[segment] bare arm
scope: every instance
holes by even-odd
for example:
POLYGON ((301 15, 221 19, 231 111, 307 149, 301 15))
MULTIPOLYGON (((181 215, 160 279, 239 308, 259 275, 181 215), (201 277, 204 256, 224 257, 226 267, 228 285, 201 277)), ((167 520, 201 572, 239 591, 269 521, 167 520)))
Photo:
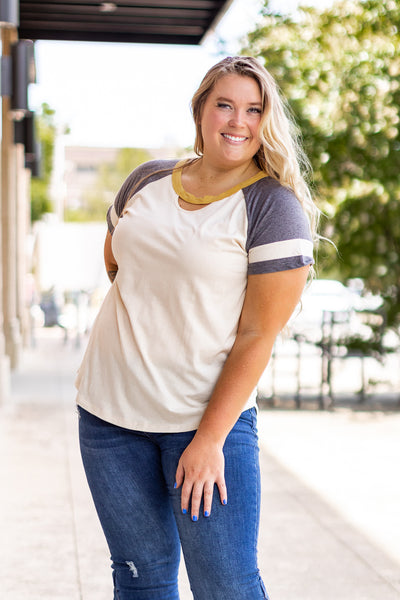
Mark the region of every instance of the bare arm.
POLYGON ((107 231, 104 247, 104 259, 107 272, 109 278, 112 283, 116 276, 118 270, 118 266, 112 251, 112 237, 109 231, 107 231))
POLYGON ((227 436, 240 415, 247 400, 262 374, 270 358, 275 338, 288 321, 301 296, 307 278, 309 267, 303 267, 298 269, 274 273, 249 276, 245 299, 236 339, 218 380, 207 408, 193 440, 183 453, 179 462, 176 477, 177 486, 182 485, 182 509, 187 510, 191 496, 192 516, 197 517, 202 496, 204 495, 204 511, 210 514, 214 484, 217 484, 222 502, 228 500, 224 476, 224 461, 222 449, 227 436))

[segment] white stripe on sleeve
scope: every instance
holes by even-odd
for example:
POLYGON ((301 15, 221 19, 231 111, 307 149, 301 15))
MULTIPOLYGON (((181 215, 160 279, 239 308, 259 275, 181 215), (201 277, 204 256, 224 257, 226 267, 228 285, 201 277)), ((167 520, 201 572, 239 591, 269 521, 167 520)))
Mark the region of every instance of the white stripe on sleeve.
POLYGON ((313 258, 313 245, 311 241, 300 238, 275 242, 254 247, 249 250, 249 264, 253 263, 288 258, 301 255, 313 258))

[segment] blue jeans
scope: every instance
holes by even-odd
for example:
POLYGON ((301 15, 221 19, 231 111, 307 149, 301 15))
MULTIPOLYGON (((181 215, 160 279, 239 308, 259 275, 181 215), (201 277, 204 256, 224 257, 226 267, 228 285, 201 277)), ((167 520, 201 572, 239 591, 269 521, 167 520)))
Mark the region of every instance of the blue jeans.
POLYGON ((269 599, 257 567, 257 543, 259 522, 260 490, 259 454, 255 409, 244 411, 227 438, 224 446, 226 483, 228 492, 228 505, 222 505, 215 486, 211 515, 205 518, 200 510, 198 522, 191 521, 190 514, 182 514, 180 503, 180 490, 174 488, 176 468, 181 455, 196 432, 158 434, 133 431, 107 423, 79 407, 79 427, 81 451, 84 467, 99 518, 110 549, 114 582, 114 600, 179 600, 177 580, 181 546, 183 553, 194 600, 248 600, 269 599))

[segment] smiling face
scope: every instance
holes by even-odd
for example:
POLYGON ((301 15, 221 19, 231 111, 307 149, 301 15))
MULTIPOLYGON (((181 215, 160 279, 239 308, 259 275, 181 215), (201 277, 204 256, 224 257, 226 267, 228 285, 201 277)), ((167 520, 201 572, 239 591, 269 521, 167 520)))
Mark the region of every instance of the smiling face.
POLYGON ((222 168, 236 168, 250 162, 260 147, 260 143, 258 134, 262 112, 262 99, 259 87, 256 81, 251 77, 233 74, 229 74, 222 77, 218 80, 205 101, 201 118, 201 132, 203 140, 203 157, 213 162, 214 166, 222 168))

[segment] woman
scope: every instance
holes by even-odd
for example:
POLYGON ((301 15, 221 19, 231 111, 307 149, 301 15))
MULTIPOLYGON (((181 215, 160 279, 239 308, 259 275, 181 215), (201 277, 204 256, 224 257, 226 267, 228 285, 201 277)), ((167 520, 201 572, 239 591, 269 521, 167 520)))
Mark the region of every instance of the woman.
POLYGON ((315 210, 300 172, 295 143, 290 134, 291 127, 272 77, 256 60, 249 57, 224 58, 207 73, 191 103, 196 127, 195 151, 199 158, 185 161, 152 161, 137 168, 126 180, 108 214, 109 231, 105 242, 105 262, 112 284, 95 323, 77 380, 81 450, 87 477, 113 561, 114 600, 178 600, 177 577, 181 546, 183 551, 193 596, 197 600, 253 600, 268 597, 257 566, 257 543, 260 495, 255 389, 269 359, 275 339, 291 315, 300 298, 312 260, 312 238, 307 212, 312 216, 315 210))

